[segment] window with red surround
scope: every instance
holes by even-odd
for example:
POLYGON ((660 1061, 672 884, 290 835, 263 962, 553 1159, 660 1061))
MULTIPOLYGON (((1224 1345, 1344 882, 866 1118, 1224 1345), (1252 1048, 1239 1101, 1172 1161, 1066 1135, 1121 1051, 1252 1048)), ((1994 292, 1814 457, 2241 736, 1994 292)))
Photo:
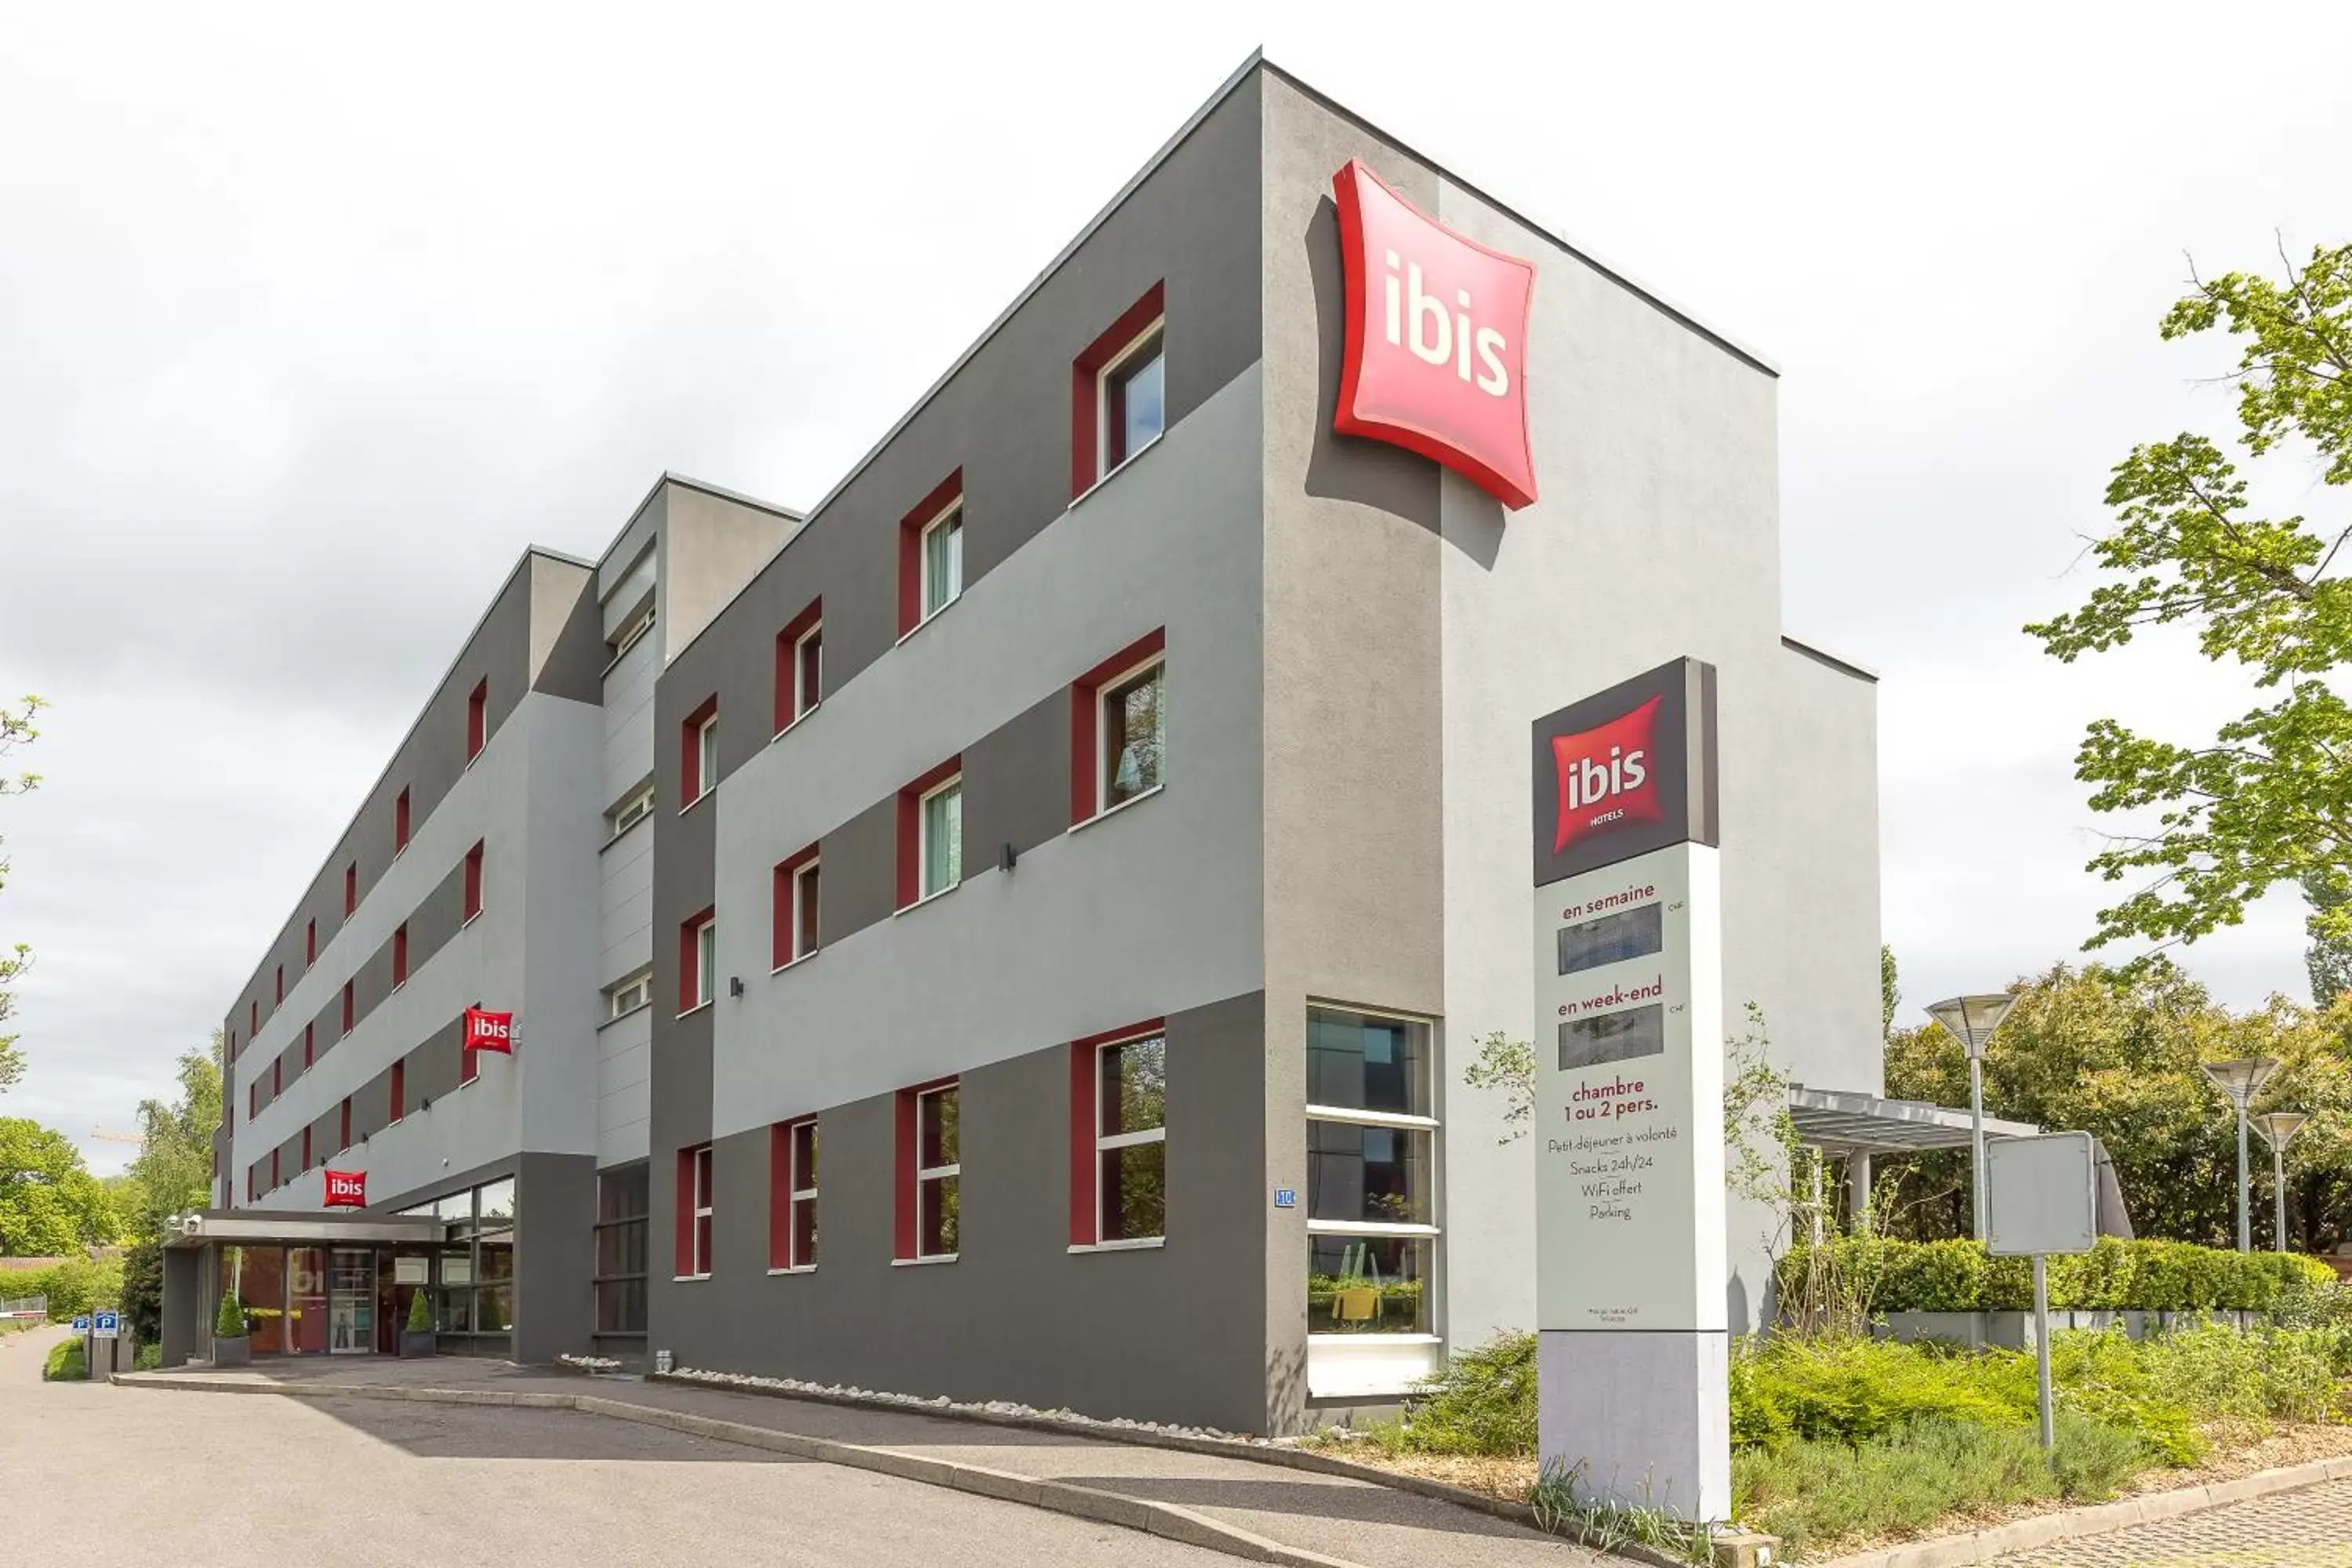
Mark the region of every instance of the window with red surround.
POLYGON ((962 474, 959 467, 902 518, 899 530, 898 635, 903 637, 961 595, 962 584, 962 474))
POLYGON ((699 912, 680 924, 678 1013, 687 1014, 712 1001, 715 995, 715 906, 699 912))
POLYGON ((771 1175, 770 1268, 774 1269, 809 1268, 817 1263, 817 1118, 807 1117, 772 1127, 771 1175))
POLYGON ((258 1027, 258 1020, 257 1001, 248 1000, 248 1035, 257 1035, 258 1027))
POLYGON ((404 1082, 405 1079, 405 1058, 394 1062, 391 1067, 389 1090, 389 1120, 395 1122, 403 1119, 405 1111, 404 1082))
POLYGON ((339 1115, 339 1150, 348 1150, 352 1143, 352 1101, 348 1096, 341 1101, 339 1115))
POLYGON ((481 913, 483 906, 483 883, 485 842, 478 841, 467 853, 465 862, 463 886, 463 920, 469 921, 481 913))
POLYGON ((461 1086, 475 1081, 478 1075, 479 1052, 473 1050, 461 1049, 461 1065, 460 1080, 461 1086))
POLYGON ((354 992, 352 983, 347 981, 341 988, 341 1035, 349 1036, 355 1025, 354 992))
POLYGON ((397 989, 405 984, 408 977, 408 931, 404 922, 394 932, 392 963, 393 970, 393 987, 397 989))
POLYGON ((961 755, 938 764, 898 792, 897 819, 897 908, 904 909, 959 883, 961 872, 961 755))
POLYGON ((1165 630, 1159 627, 1101 662, 1073 683, 1070 816, 1073 826, 1088 820, 1108 808, 1156 788, 1164 780, 1163 706, 1165 630))
POLYGON ((247 1117, 248 1122, 257 1117, 259 1083, 257 1078, 248 1086, 248 1109, 247 1117))
POLYGON ((1070 1241, 1073 1246, 1118 1246, 1152 1241, 1164 1236, 1166 1203, 1165 1155, 1166 1050, 1163 1021, 1154 1020, 1072 1043, 1070 1060, 1070 1241))
POLYGON ((303 1060, 304 1069, 308 1070, 315 1062, 314 1036, 314 1024, 306 1022, 303 1032, 303 1060))
POLYGON ((902 1261, 954 1259, 960 1250, 960 1083, 950 1079, 901 1090, 897 1098, 895 1257, 902 1261))
POLYGON ((822 694, 822 598, 813 601, 778 633, 775 653, 774 728, 778 734, 782 732, 817 705, 822 694))
POLYGON ((817 845, 812 844, 773 868, 772 929, 772 966, 779 969, 816 951, 819 928, 821 880, 817 845))
POLYGON ((282 1184, 282 1180, 280 1161, 281 1150, 273 1149, 270 1157, 270 1173, 269 1190, 274 1191, 282 1184))
POLYGON ((712 1256, 712 1151, 709 1144, 678 1151, 677 1170, 675 1273, 681 1278, 701 1278, 710 1275, 712 1256))
POLYGON ((475 688, 467 700, 466 756, 468 763, 480 753, 486 742, 488 681, 485 677, 475 688))
POLYGON ((282 1056, 272 1062, 272 1079, 271 1086, 273 1100, 282 1095, 282 1070, 284 1059, 282 1056))
POLYGON ((282 1004, 284 1000, 285 987, 283 964, 276 967, 275 981, 274 1005, 282 1004))
POLYGON ((409 789, 404 786, 396 798, 394 805, 394 842, 395 855, 405 849, 411 838, 411 808, 409 789))
POLYGON ((310 919, 306 925, 305 957, 305 966, 306 970, 315 964, 317 954, 317 923, 315 919, 310 919))
POLYGON ((355 912, 359 900, 357 863, 347 864, 344 881, 344 912, 347 917, 355 912))
POLYGON ((305 1171, 310 1168, 312 1163, 312 1130, 306 1125, 301 1133, 301 1166, 305 1171))
POLYGON ((1161 364, 1165 285, 1157 283, 1103 332, 1073 363, 1071 495, 1074 499, 1087 491, 1157 436, 1165 420, 1161 364))
POLYGON ((691 712, 681 723, 680 812, 688 808, 717 784, 719 771, 717 749, 719 700, 715 693, 691 712))

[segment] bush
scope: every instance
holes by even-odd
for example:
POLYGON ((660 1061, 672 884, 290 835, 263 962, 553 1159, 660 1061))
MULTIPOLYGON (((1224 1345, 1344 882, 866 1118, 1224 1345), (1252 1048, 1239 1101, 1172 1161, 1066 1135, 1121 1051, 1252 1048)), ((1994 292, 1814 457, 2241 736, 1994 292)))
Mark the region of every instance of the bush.
POLYGON ((235 1339, 246 1337, 249 1332, 247 1317, 236 1297, 232 1293, 225 1292, 217 1308, 214 1331, 215 1338, 235 1339))
POLYGON ((162 1351, 159 1343, 149 1342, 141 1344, 136 1348, 133 1371, 142 1372, 160 1370, 162 1351))
POLYGON ((1780 1536, 1790 1554, 1812 1555, 1839 1542, 1860 1538, 1910 1537, 1931 1531, 1957 1510, 1978 1513, 2006 1505, 2057 1497, 2087 1501, 2110 1496, 2145 1458, 2137 1438, 2086 1417, 2061 1413, 2055 1454, 2046 1462, 2032 1428, 1985 1426, 1937 1417, 1923 1417, 1859 1445, 1802 1439, 1770 1448, 1750 1448, 1734 1454, 1734 1514, 1742 1524, 1780 1536))
POLYGON ((2352 1359, 2352 1333, 2336 1327, 2243 1334, 2218 1325, 2206 1325, 2154 1337, 2137 1347, 2153 1386, 2202 1420, 2231 1420, 2261 1426, 2274 1419, 2325 1422, 2347 1414, 2343 1370, 2352 1359))
POLYGON ((1940 1347, 1902 1344, 1857 1337, 1807 1339, 1783 1335, 1736 1347, 1732 1371, 1732 1425, 1736 1443, 1767 1447, 1794 1439, 1853 1444, 1885 1436, 1927 1417, 2010 1426, 2030 1417, 2032 1404, 2021 1413, 2000 1360, 1946 1352, 1940 1347))
POLYGON ((413 1293, 406 1321, 406 1331, 412 1334, 422 1334, 435 1331, 435 1321, 427 1291, 420 1287, 413 1293))
MULTIPOLYGON (((2299 1323, 2352 1315, 2352 1303, 2327 1264, 2315 1258, 2276 1253, 2246 1254, 2177 1242, 2105 1237, 2089 1254, 2049 1259, 2050 1306, 2058 1310, 2236 1310, 2291 1312, 2299 1323)), ((1873 1312, 2024 1310, 2032 1306, 2031 1261, 2021 1258, 1993 1258, 1974 1239, 1905 1242, 1872 1237, 1845 1237, 1827 1243, 1842 1278, 1855 1285, 1873 1312)), ((1794 1300, 1814 1266, 1810 1247, 1799 1246, 1783 1258, 1778 1276, 1783 1299, 1794 1300)))
POLYGON ((74 1381, 86 1380, 88 1375, 83 1341, 74 1337, 53 1346, 47 1358, 43 1376, 50 1381, 74 1381))
POLYGON ((11 1270, 0 1275, 0 1295, 10 1298, 47 1296, 49 1321, 59 1323, 100 1306, 118 1305, 121 1288, 121 1265, 119 1259, 97 1260, 84 1258, 69 1258, 42 1269, 11 1270))

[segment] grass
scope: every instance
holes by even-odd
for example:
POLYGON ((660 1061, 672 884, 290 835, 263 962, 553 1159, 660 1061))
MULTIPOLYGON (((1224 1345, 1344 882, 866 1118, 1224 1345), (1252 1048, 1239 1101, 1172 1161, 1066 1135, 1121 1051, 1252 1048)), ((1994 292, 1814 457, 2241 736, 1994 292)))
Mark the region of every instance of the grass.
POLYGON ((46 1360, 44 1376, 50 1381, 85 1381, 88 1375, 83 1342, 78 1338, 64 1341, 52 1347, 46 1360))

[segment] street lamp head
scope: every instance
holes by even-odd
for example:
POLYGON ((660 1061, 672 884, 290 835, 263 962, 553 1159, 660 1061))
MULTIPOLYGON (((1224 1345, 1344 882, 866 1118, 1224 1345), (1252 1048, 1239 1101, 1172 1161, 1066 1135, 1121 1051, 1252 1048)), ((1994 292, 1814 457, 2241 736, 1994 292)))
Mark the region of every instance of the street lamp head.
POLYGON ((1935 1021, 1959 1041, 1970 1060, 1978 1059, 2016 998, 2004 993, 1958 996, 1929 1005, 1927 1011, 1935 1021))
POLYGON ((2278 1152, 2283 1152, 2294 1135, 2310 1119, 2308 1113, 2288 1110, 2276 1110, 2252 1118, 2252 1124, 2278 1152))
POLYGON ((2252 1058, 2233 1059, 2203 1064, 2202 1071, 2242 1112, 2281 1064, 2273 1058, 2252 1058))

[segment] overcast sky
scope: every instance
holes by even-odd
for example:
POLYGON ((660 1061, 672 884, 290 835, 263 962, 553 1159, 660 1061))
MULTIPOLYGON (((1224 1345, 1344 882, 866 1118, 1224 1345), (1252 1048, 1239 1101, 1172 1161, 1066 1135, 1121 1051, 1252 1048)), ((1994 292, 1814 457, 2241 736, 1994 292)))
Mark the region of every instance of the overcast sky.
MULTIPOLYGON (((0 803, 14 873, 0 900, 0 942, 31 942, 40 959, 19 1000, 29 1077, 0 1107, 73 1133, 121 1127, 219 1016, 523 545, 595 555, 665 468, 799 506, 825 490, 1254 47, 1779 364, 1788 627, 1880 671, 1885 915, 1912 1005, 2047 966, 2085 938, 2103 889, 2081 869, 2097 839, 2070 760, 2084 721, 2100 713, 2189 739, 2247 703, 2238 679, 2161 642, 2062 668, 2017 628, 2081 597, 2106 469, 2137 440, 2231 426, 2219 344, 2160 345, 2153 328, 2195 262, 2214 272, 2352 237, 2352 100, 2294 63, 2347 58, 2352 6, 2027 6, 1794 8, 1192 4, 1149 12, 960 5, 929 18, 900 6, 562 9, 0 5, 0 691, 48 697, 40 794, 0 803)), ((2227 1001, 2304 994, 2299 905, 2278 897, 2188 960, 2227 1001)), ((102 1171, 128 1151, 89 1143, 102 1171)))

